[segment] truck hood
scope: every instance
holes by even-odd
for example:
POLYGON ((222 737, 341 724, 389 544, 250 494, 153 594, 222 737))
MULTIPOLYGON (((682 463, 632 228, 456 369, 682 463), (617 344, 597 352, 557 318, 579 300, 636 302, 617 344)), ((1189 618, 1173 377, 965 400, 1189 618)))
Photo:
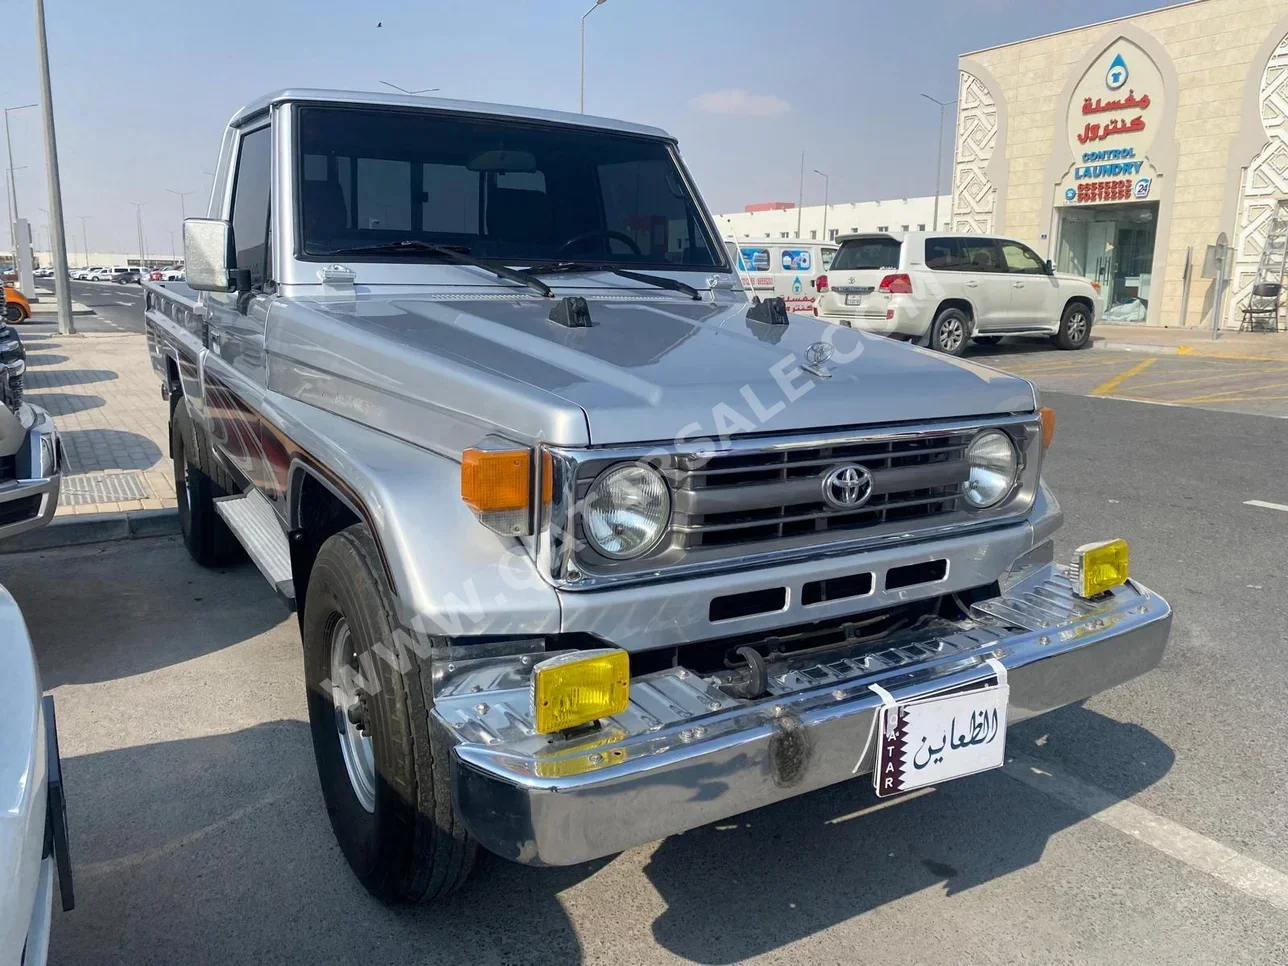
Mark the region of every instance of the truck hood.
POLYGON ((591 327, 570 329, 548 320, 553 301, 525 296, 476 298, 314 299, 309 306, 345 324, 327 327, 349 347, 330 342, 328 354, 356 352, 355 368, 393 381, 400 396, 425 397, 522 436, 572 443, 570 406, 584 411, 588 442, 597 445, 782 432, 1032 411, 1037 403, 1031 385, 1017 376, 802 316, 790 316, 787 326, 748 321, 746 301, 696 302, 670 297, 590 298, 591 327), (803 371, 808 348, 823 341, 834 346, 826 377, 803 371), (449 401, 440 396, 459 393, 468 397, 449 401))

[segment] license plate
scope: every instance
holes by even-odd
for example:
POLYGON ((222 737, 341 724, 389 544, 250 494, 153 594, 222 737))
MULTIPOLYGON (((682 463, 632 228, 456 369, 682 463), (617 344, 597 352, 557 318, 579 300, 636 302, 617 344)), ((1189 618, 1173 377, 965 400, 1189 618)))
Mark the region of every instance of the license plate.
POLYGON ((849 294, 845 296, 845 304, 848 306, 857 306, 862 304, 863 300, 863 295, 855 294, 849 294))
POLYGON ((1009 688, 1005 683, 981 689, 940 697, 933 697, 882 706, 878 719, 879 737, 874 782, 878 796, 885 797, 1000 767, 1004 764, 1004 755, 1009 688))

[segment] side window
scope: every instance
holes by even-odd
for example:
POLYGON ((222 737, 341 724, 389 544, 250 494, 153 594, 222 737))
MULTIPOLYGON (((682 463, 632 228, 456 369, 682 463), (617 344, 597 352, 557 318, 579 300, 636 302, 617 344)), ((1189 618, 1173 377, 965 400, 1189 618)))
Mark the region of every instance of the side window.
POLYGON ((1031 249, 1019 243, 1006 241, 1001 245, 1007 272, 1021 274, 1042 275, 1046 273, 1045 264, 1031 249))
MULTIPOLYGON (((829 270, 837 251, 835 248, 825 248, 821 250, 820 257, 822 270, 825 271, 829 270)), ((833 229, 829 232, 834 239, 837 230, 833 229)))
POLYGON ((925 263, 928 269, 941 271, 962 270, 959 240, 954 238, 926 238, 925 243, 925 263))
POLYGON ((252 285, 261 285, 269 276, 271 269, 268 257, 271 167, 271 128, 267 126, 243 136, 236 170, 232 214, 236 268, 250 270, 252 285))
POLYGON ((964 236, 956 240, 960 246, 961 260, 958 270, 963 271, 987 273, 1002 272, 1000 250, 998 244, 992 239, 969 236, 964 236))

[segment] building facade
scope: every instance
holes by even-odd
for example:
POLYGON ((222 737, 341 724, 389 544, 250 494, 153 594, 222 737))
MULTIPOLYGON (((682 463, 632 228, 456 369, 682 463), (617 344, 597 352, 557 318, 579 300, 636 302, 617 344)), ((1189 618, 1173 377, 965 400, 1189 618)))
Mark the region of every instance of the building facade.
POLYGON ((1098 281, 1104 309, 1118 319, 1162 326, 1211 327, 1215 311, 1216 279, 1205 276, 1205 254, 1224 237, 1231 249, 1231 279, 1218 321, 1235 327, 1258 272, 1263 247, 1279 212, 1288 215, 1288 0, 1194 0, 1143 14, 963 55, 961 59, 951 218, 954 231, 1003 233, 1024 240, 1064 270, 1098 281))
MULTIPOLYGON (((772 202, 748 205, 742 212, 715 215, 718 228, 724 238, 791 239, 833 241, 840 235, 860 232, 926 230, 933 228, 936 208, 934 196, 834 204, 826 206, 806 206, 799 209, 792 202, 772 202)), ((946 195, 939 198, 938 211, 941 227, 948 227, 951 197, 946 195)))

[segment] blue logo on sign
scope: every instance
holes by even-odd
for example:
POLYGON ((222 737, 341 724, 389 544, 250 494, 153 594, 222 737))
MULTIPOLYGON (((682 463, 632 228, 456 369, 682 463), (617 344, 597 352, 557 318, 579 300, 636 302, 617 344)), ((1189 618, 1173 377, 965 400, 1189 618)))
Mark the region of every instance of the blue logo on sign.
POLYGON ((1077 193, 1074 188, 1068 188, 1065 193, 1065 197, 1067 201, 1073 201, 1076 199, 1077 193))
POLYGON ((1151 187, 1151 179, 1147 178, 1142 178, 1135 183, 1133 194, 1136 199, 1144 199, 1148 197, 1151 187))
POLYGON ((794 294, 799 294, 802 290, 802 285, 800 277, 796 277, 793 283, 792 290, 794 294))
POLYGON ((1129 76, 1128 68, 1122 55, 1117 54, 1111 64, 1106 75, 1106 85, 1111 90, 1118 90, 1126 84, 1129 76))

